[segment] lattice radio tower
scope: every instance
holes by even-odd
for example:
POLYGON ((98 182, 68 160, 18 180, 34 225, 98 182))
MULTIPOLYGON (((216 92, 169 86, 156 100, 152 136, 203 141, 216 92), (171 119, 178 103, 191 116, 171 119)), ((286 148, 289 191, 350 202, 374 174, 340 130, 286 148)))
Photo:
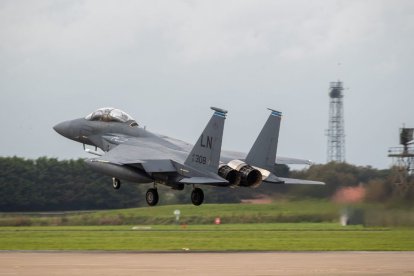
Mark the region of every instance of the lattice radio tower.
POLYGON ((414 149, 413 145, 414 141, 414 128, 406 128, 404 127, 400 129, 400 146, 390 148, 388 152, 388 156, 394 158, 393 167, 395 171, 393 182, 395 190, 401 195, 404 196, 409 190, 413 185, 412 178, 414 174, 414 149))
POLYGON ((329 162, 333 161, 338 162, 345 162, 345 138, 344 125, 343 102, 343 87, 342 82, 339 81, 335 82, 331 82, 329 95, 330 99, 329 114, 329 119, 328 128, 325 134, 328 136, 327 155, 327 161, 329 162))

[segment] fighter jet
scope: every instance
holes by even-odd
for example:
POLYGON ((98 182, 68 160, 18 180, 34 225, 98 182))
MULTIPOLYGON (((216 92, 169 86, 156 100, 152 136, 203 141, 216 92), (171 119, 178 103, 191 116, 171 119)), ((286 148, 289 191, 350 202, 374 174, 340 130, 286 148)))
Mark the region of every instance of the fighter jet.
POLYGON ((197 206, 204 202, 204 194, 201 188, 206 185, 224 187, 236 186, 247 187, 257 187, 263 182, 281 184, 325 184, 323 182, 282 178, 277 177, 274 172, 275 163, 282 164, 309 164, 308 160, 295 159, 283 157, 276 159, 276 154, 281 116, 280 112, 273 110, 251 149, 247 155, 239 152, 221 151, 223 132, 227 111, 220 108, 210 107, 214 112, 210 120, 194 145, 166 136, 155 134, 139 126, 137 122, 128 114, 118 109, 109 107, 99 109, 83 118, 63 122, 54 126, 54 130, 65 137, 83 144, 85 151, 99 156, 85 161, 95 171, 111 176, 114 189, 119 189, 123 180, 138 183, 153 183, 153 187, 146 192, 146 201, 148 205, 155 206, 159 200, 157 185, 165 185, 177 190, 183 190, 185 185, 192 185, 191 202, 197 206), (85 145, 95 146, 95 152, 85 148, 85 145), (99 147, 104 153, 96 152, 99 147))

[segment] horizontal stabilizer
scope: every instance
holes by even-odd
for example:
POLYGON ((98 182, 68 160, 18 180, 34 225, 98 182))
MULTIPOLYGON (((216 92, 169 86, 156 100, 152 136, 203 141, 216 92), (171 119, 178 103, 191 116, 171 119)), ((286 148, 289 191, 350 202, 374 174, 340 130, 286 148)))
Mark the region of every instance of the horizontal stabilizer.
POLYGON ((278 177, 272 173, 271 172, 268 176, 263 179, 263 181, 274 184, 284 184, 284 182, 278 177))
POLYGON ((300 179, 286 178, 278 178, 285 184, 295 184, 312 185, 325 185, 325 183, 323 182, 318 181, 304 180, 300 179))
POLYGON ((274 174, 270 172, 265 170, 261 170, 263 177, 263 181, 267 183, 278 184, 295 184, 314 185, 325 185, 325 183, 317 181, 306 180, 289 178, 285 178, 279 177, 274 174))

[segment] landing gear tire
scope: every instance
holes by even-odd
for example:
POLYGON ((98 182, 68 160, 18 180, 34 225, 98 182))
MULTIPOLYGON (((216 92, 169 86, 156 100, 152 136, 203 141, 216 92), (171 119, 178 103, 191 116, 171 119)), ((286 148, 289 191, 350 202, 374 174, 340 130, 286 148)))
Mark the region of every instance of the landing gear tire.
POLYGON ((117 190, 121 187, 121 182, 120 180, 116 178, 112 178, 113 182, 113 184, 112 184, 114 189, 117 190))
POLYGON ((202 190, 203 189, 198 188, 194 188, 191 194, 191 199, 192 203, 196 206, 198 206, 202 204, 204 199, 204 194, 202 190))
POLYGON ((146 196, 146 201, 149 206, 153 206, 157 205, 157 204, 159 200, 159 196, 156 188, 151 188, 147 191, 146 196))

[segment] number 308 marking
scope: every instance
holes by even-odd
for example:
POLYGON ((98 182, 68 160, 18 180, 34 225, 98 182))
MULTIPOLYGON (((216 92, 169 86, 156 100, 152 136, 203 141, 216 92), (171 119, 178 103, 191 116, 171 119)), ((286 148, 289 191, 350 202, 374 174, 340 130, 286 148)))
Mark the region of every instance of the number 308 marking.
POLYGON ((207 162, 207 158, 204 156, 199 155, 197 154, 193 154, 192 157, 192 162, 203 164, 206 164, 207 162))

